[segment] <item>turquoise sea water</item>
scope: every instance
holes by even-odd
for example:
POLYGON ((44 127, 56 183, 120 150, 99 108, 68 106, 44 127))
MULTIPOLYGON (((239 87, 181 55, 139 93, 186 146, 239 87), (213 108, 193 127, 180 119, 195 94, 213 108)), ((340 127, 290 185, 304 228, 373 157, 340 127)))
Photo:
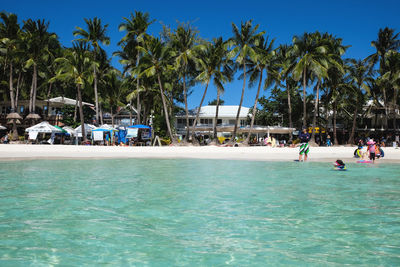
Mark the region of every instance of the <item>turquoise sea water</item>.
POLYGON ((349 164, 346 172, 332 171, 332 163, 254 162, 211 160, 172 160, 122 159, 118 160, 47 160, 0 162, 0 266, 131 266, 287 266, 319 266, 365 265, 400 266, 400 164, 349 164))

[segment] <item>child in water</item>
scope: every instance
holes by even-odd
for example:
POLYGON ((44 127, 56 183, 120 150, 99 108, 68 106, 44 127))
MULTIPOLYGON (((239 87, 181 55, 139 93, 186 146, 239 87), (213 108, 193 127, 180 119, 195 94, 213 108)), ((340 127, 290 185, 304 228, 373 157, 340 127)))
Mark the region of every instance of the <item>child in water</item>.
POLYGON ((342 160, 338 159, 335 163, 332 164, 335 166, 335 170, 339 170, 343 171, 347 169, 346 168, 345 164, 342 160))

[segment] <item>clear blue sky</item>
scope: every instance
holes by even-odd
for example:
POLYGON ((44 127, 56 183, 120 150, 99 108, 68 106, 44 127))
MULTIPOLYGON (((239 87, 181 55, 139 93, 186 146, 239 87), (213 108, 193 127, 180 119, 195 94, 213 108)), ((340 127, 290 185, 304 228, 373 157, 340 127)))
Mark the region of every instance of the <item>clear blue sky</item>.
MULTIPOLYGON (((225 40, 231 36, 231 23, 239 24, 252 18, 254 23, 260 24, 260 30, 266 31, 267 35, 276 39, 276 44, 285 43, 290 43, 293 36, 312 31, 328 32, 343 39, 343 43, 351 46, 344 57, 363 58, 375 52, 369 43, 376 39, 378 30, 387 26, 400 30, 399 19, 400 1, 392 0, 346 0, 304 0, 268 1, 258 0, 238 1, 234 0, 172 1, 136 1, 132 0, 114 1, 99 0, 95 1, 76 0, 64 1, 36 0, 19 0, 17 1, 2 1, 1 9, 8 12, 16 13, 21 21, 29 18, 36 19, 45 19, 50 21, 50 30, 58 34, 63 45, 69 47, 74 38, 72 33, 76 26, 85 26, 83 18, 100 17, 104 23, 109 24, 108 33, 111 39, 111 45, 105 48, 109 55, 119 49, 117 43, 125 33, 118 32, 118 26, 122 21, 122 17, 128 17, 130 13, 136 10, 150 13, 151 18, 157 20, 148 30, 156 36, 161 30, 161 23, 175 27, 176 21, 185 22, 191 22, 200 32, 201 37, 210 40, 214 37, 222 36, 225 40)), ((242 81, 235 81, 226 85, 226 92, 223 98, 226 104, 237 105, 240 100, 242 81)), ((200 84, 194 88, 194 92, 189 99, 189 108, 198 106, 203 88, 200 84)), ((252 106, 256 92, 256 88, 246 88, 244 106, 252 106)), ((215 99, 216 95, 215 88, 211 86, 206 101, 215 99)), ((113 58, 113 65, 120 68, 117 58, 113 58)))

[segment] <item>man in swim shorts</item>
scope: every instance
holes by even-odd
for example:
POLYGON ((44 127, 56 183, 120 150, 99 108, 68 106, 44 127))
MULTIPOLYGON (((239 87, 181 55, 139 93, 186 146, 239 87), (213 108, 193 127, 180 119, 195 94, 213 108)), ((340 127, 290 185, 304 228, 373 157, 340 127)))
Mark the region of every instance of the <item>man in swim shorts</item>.
POLYGON ((301 162, 304 154, 304 161, 306 161, 308 156, 309 150, 309 145, 308 143, 310 139, 310 134, 308 133, 306 128, 303 128, 302 133, 301 132, 299 136, 300 142, 299 159, 301 162))

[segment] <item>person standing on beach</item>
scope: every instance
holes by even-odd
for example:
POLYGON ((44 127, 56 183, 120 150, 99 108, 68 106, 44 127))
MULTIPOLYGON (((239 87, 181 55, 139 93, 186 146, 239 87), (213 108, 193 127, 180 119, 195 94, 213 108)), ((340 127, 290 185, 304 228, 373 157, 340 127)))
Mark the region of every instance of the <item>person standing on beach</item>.
POLYGON ((299 161, 302 161, 303 153, 304 155, 304 161, 306 161, 308 156, 309 150, 309 145, 308 143, 310 139, 310 134, 308 133, 306 128, 303 128, 302 133, 301 132, 299 136, 300 142, 299 159, 299 161))
POLYGON ((371 139, 372 140, 368 141, 367 146, 368 144, 368 148, 370 159, 374 164, 375 160, 376 154, 375 156, 376 149, 375 142, 371 139))

